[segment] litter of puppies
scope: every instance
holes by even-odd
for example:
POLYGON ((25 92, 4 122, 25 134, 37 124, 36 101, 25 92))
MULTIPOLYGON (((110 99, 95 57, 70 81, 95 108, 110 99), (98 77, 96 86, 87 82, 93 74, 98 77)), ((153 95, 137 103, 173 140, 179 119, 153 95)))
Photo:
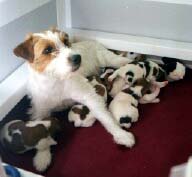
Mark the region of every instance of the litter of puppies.
MULTIPOLYGON (((186 70, 186 66, 179 61, 180 60, 162 57, 163 64, 158 64, 149 60, 143 55, 132 52, 117 52, 115 53, 132 59, 132 62, 119 68, 101 68, 100 76, 91 76, 86 79, 95 89, 95 92, 103 98, 105 102, 109 104, 109 110, 118 124, 124 128, 130 128, 133 123, 138 121, 139 117, 139 112, 138 108, 139 104, 155 103, 159 103, 160 99, 158 98, 161 88, 166 86, 168 82, 180 80, 184 78, 186 70)), ((41 172, 46 170, 51 163, 52 157, 50 150, 50 147, 57 144, 54 138, 57 133, 61 130, 60 124, 56 117, 50 117, 41 121, 30 121, 26 122, 19 120, 10 121, 4 125, 0 133, 0 140, 1 144, 14 153, 20 154, 30 150, 35 149, 36 153, 33 159, 33 164, 36 169, 41 172)), ((96 119, 87 107, 79 103, 73 105, 68 114, 68 120, 73 123, 75 127, 90 127, 95 123, 96 119)))

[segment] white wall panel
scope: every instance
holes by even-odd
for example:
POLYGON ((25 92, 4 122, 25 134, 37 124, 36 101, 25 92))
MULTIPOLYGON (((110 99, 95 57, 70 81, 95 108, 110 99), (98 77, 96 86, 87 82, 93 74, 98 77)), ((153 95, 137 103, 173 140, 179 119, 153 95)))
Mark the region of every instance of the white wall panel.
POLYGON ((155 0, 151 1, 141 0, 75 0, 71 0, 72 23, 72 27, 76 28, 101 31, 115 33, 142 36, 157 38, 174 40, 188 42, 192 42, 192 5, 184 0, 182 5, 182 0, 155 0))
MULTIPOLYGON (((8 24, 1 27, 0 28, 0 82, 4 79, 11 73, 19 66, 21 65, 24 60, 20 59, 17 57, 13 55, 13 51, 14 47, 24 40, 26 34, 30 32, 35 32, 47 29, 51 26, 56 26, 57 24, 56 7, 56 2, 53 0, 48 3, 25 15, 13 21, 8 24)), ((29 6, 30 4, 31 0, 30 2, 29 0, 29 6)), ((7 11, 9 10, 8 8, 7 11)))

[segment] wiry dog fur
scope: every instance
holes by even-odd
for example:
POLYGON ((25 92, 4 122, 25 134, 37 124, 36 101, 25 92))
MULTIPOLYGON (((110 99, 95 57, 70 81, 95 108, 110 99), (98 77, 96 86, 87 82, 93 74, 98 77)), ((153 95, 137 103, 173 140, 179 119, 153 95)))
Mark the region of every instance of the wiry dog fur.
POLYGON ((88 41, 76 43, 70 45, 67 34, 56 30, 46 31, 42 33, 36 33, 32 34, 22 43, 15 48, 14 52, 18 57, 22 57, 28 61, 30 73, 29 82, 29 94, 32 100, 32 119, 42 119, 49 116, 52 110, 61 106, 65 105, 67 106, 75 101, 81 103, 89 108, 89 109, 93 114, 101 123, 105 127, 108 132, 112 134, 115 141, 118 144, 124 145, 131 148, 135 143, 134 136, 129 132, 123 131, 114 120, 110 112, 106 109, 105 102, 102 98, 95 93, 95 90, 85 77, 98 74, 99 68, 109 66, 117 68, 131 61, 129 59, 116 55, 108 50, 100 44, 94 41, 88 41))

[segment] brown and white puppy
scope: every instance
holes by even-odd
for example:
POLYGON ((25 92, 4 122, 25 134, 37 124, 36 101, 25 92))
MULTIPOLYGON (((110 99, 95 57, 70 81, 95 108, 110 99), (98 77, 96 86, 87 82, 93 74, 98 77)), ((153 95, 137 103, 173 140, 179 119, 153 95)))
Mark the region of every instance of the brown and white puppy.
MULTIPOLYGON (((96 119, 91 112, 88 107, 81 104, 77 104, 72 107, 68 114, 68 118, 70 122, 73 122, 75 127, 89 127, 93 125, 96 120, 96 119)), ((102 84, 100 78, 96 76, 91 76, 93 77, 88 77, 88 79, 91 84, 95 88, 95 92, 102 97, 105 101, 106 103, 107 99, 107 91, 104 85, 102 84)))
POLYGON ((68 114, 68 118, 69 122, 73 122, 75 127, 88 127, 92 126, 95 122, 96 120, 95 118, 91 113, 87 106, 85 106, 81 104, 76 104, 78 105, 74 105, 71 109, 68 114))
POLYGON ((112 134, 116 143, 124 145, 131 148, 135 142, 132 134, 123 130, 119 127, 106 107, 105 102, 102 97, 98 96, 93 87, 87 80, 86 77, 92 75, 97 75, 100 67, 105 67, 109 66, 117 68, 132 61, 127 58, 118 56, 108 50, 103 46, 97 42, 93 41, 87 41, 75 43, 70 45, 67 34, 57 30, 49 30, 41 33, 33 33, 23 42, 17 46, 14 50, 15 55, 23 58, 28 61, 30 73, 29 78, 29 92, 32 102, 32 118, 39 120, 49 116, 52 110, 64 105, 68 106, 76 102, 78 102, 88 107, 93 114, 102 124, 106 128, 108 132, 112 134))
MULTIPOLYGON (((110 82, 108 78, 114 73, 115 69, 113 68, 103 68, 102 72, 100 76, 101 79, 103 84, 105 85, 110 96, 115 97, 118 93, 122 91, 122 89, 126 86, 126 82, 120 77, 115 78, 115 80, 111 81, 110 82)), ((157 85, 156 82, 153 82, 153 84, 151 84, 150 93, 145 94, 141 99, 140 97, 139 103, 143 104, 152 103, 157 103, 161 101, 159 100, 161 99, 157 98, 160 92, 160 88, 165 87, 167 84, 167 82, 162 82, 160 87, 158 83, 157 85)))
POLYGON ((122 89, 126 84, 125 80, 123 78, 119 77, 118 77, 111 81, 108 79, 115 71, 117 69, 113 68, 107 67, 102 69, 102 74, 101 72, 100 78, 107 89, 108 94, 112 97, 113 97, 121 91, 122 89))
POLYGON ((0 133, 0 138, 1 144, 14 153, 23 153, 30 150, 35 149, 36 153, 33 159, 33 164, 37 171, 45 171, 50 164, 52 159, 52 154, 51 156, 50 148, 52 145, 56 145, 57 143, 54 139, 56 135, 61 129, 61 127, 59 121, 55 118, 53 116, 42 121, 32 121, 24 122, 21 120, 17 120, 11 121, 4 125, 0 133))

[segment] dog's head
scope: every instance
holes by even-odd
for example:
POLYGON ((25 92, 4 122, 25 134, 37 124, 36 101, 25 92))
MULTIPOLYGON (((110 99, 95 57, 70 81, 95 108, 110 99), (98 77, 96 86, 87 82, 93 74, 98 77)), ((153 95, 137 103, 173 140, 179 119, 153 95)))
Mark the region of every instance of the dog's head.
POLYGON ((141 79, 138 79, 134 82, 133 87, 134 88, 140 88, 137 90, 141 89, 141 94, 142 96, 148 93, 148 91, 149 93, 152 86, 151 82, 144 78, 139 78, 141 79))
POLYGON ((182 63, 178 62, 171 62, 173 63, 169 63, 164 66, 166 67, 164 67, 168 76, 168 78, 174 81, 179 80, 184 78, 186 72, 186 68, 185 67, 182 63))
POLYGON ((19 57, 21 57, 27 60, 33 70, 37 71, 37 72, 61 79, 63 79, 70 73, 75 71, 80 67, 81 61, 81 57, 79 54, 73 53, 72 49, 70 48, 69 35, 56 29, 52 29, 54 30, 50 30, 40 33, 35 33, 31 34, 26 37, 25 41, 18 45, 14 50, 14 54, 19 57))

